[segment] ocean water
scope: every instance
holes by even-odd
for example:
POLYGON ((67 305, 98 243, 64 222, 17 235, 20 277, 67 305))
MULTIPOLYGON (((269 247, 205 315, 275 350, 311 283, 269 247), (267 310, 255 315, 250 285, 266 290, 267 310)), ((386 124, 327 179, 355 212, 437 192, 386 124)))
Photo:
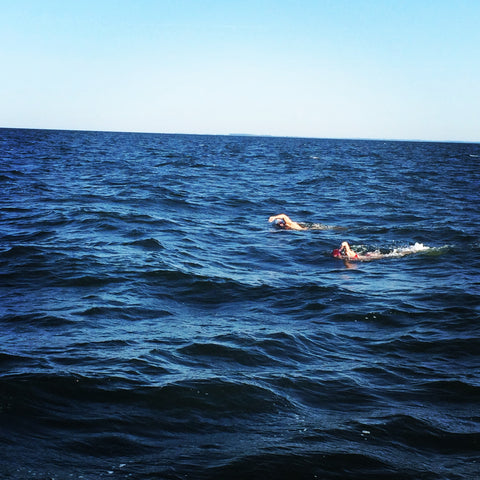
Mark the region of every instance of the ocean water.
POLYGON ((5 479, 424 479, 480 479, 480 245, 479 238, 480 144, 466 144, 228 136, 204 136, 0 129, 0 335, 0 478, 5 479), (359 252, 381 252, 381 258, 366 262, 345 262, 330 255, 345 239, 359 252), (267 218, 283 212, 310 228, 300 231, 276 230, 267 218))

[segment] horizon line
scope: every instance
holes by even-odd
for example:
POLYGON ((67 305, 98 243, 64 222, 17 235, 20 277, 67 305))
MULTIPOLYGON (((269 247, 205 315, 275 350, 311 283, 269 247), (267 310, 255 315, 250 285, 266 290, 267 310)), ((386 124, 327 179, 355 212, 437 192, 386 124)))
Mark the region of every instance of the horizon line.
POLYGON ((246 137, 269 138, 283 138, 298 139, 321 140, 342 140, 365 141, 405 142, 432 143, 455 143, 480 144, 480 140, 476 141, 466 140, 439 140, 417 139, 395 138, 367 137, 328 137, 293 135, 280 135, 270 134, 248 133, 195 133, 173 132, 140 131, 130 130, 99 130, 79 128, 57 128, 49 127, 45 128, 35 127, 8 127, 0 126, 0 130, 38 130, 53 131, 103 133, 114 133, 160 135, 181 135, 204 136, 246 137))

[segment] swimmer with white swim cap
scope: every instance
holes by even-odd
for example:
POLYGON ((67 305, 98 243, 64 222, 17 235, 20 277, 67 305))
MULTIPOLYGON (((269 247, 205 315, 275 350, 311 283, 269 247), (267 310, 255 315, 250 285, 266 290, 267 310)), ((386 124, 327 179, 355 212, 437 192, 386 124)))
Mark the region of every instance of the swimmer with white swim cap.
POLYGON ((292 220, 285 214, 280 214, 269 217, 269 222, 276 222, 274 224, 277 228, 293 230, 306 230, 307 228, 292 220))

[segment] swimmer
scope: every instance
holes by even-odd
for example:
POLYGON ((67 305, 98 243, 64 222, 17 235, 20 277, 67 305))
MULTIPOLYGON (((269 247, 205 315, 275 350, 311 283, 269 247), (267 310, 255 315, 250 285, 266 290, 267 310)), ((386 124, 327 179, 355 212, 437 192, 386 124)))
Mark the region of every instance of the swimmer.
POLYGON ((387 258, 397 258, 416 253, 429 250, 429 247, 419 243, 415 243, 415 245, 408 247, 395 249, 389 253, 383 254, 379 251, 368 252, 364 254, 359 254, 352 250, 348 242, 343 241, 339 249, 334 249, 332 253, 333 257, 348 261, 351 260, 366 261, 387 258))
POLYGON ((306 230, 307 228, 294 221, 293 221, 285 214, 280 214, 278 215, 274 215, 269 218, 269 222, 275 222, 275 226, 282 229, 299 230, 306 230))
POLYGON ((340 258, 350 260, 359 260, 360 258, 358 254, 350 248, 348 242, 344 241, 341 245, 339 249, 337 249, 333 250, 332 255, 336 258, 340 258))
POLYGON ((368 252, 365 254, 359 254, 353 250, 351 248, 347 241, 343 241, 339 249, 333 250, 332 255, 333 257, 338 258, 345 260, 352 260, 365 261, 384 258, 389 255, 384 255, 377 251, 375 252, 368 252))

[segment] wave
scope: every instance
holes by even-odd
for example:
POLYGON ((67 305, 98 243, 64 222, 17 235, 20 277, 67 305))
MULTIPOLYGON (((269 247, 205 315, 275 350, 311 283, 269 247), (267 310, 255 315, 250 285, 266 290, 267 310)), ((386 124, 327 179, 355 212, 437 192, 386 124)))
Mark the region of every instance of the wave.
POLYGON ((3 315, 0 319, 0 321, 9 324, 23 326, 30 325, 39 328, 52 328, 65 326, 76 323, 73 320, 66 317, 55 316, 47 313, 36 313, 20 314, 17 313, 13 314, 9 314, 3 315))
POLYGON ((137 240, 123 244, 126 245, 139 246, 146 249, 147 250, 160 250, 164 249, 164 246, 157 239, 153 238, 149 238, 145 239, 137 240))
POLYGON ((77 311, 75 315, 90 317, 96 317, 108 319, 116 318, 128 320, 133 320, 158 319, 168 317, 174 315, 174 312, 170 310, 153 308, 137 307, 124 303, 124 304, 113 306, 109 305, 103 306, 93 306, 86 309, 77 311))
MULTIPOLYGON (((119 411, 123 407, 143 413, 143 422, 153 421, 152 416, 156 412, 168 413, 172 419, 182 415, 182 411, 187 412, 192 421, 196 415, 198 421, 184 422, 183 427, 185 432, 201 431, 203 420, 233 416, 241 417, 256 413, 271 413, 289 409, 293 406, 286 398, 264 387, 250 382, 226 380, 219 377, 195 379, 166 383, 162 385, 143 385, 135 381, 120 377, 91 378, 80 375, 23 374, 0 377, 3 398, 9 398, 12 412, 18 411, 20 405, 24 415, 35 416, 42 411, 46 416, 61 417, 65 421, 71 420, 88 425, 96 414, 89 411, 89 405, 95 403, 115 406, 119 411), (70 414, 65 409, 70 401, 76 402, 70 414)), ((121 420, 121 412, 114 409, 104 412, 103 422, 121 420)))
MULTIPOLYGON (((331 447, 322 452, 297 452, 292 448, 285 447, 285 452, 277 454, 273 453, 254 454, 241 457, 226 465, 210 468, 206 472, 201 472, 199 478, 218 480, 227 478, 237 480, 248 478, 255 480, 271 479, 286 480, 295 479, 304 480, 314 478, 326 480, 403 480, 417 478, 416 475, 421 474, 422 478, 429 479, 422 471, 417 470, 410 465, 391 465, 386 455, 384 460, 374 457, 382 455, 381 448, 378 453, 366 454, 351 452, 335 452, 331 447)), ((433 480, 433 476, 429 478, 433 480)))
MULTIPOLYGON (((0 352, 0 365, 2 368, 15 367, 21 364, 28 363, 32 362, 33 358, 22 355, 3 353, 0 352)), ((0 410, 1 413, 1 407, 0 410)))
POLYGON ((246 300, 265 299, 277 296, 279 300, 287 297, 293 300, 299 296, 334 292, 335 288, 312 283, 308 284, 281 287, 267 282, 268 279, 263 280, 255 280, 250 283, 236 280, 227 276, 221 277, 216 277, 178 270, 160 269, 142 271, 140 275, 146 279, 150 285, 168 285, 172 292, 178 289, 184 294, 202 297, 206 303, 213 302, 234 301, 238 299, 246 300))
POLYGON ((256 352, 248 349, 215 343, 193 343, 193 344, 179 348, 178 353, 188 357, 192 357, 196 360, 203 359, 216 363, 221 362, 249 366, 267 365, 274 363, 272 358, 261 352, 256 352))
POLYGON ((373 436, 379 441, 387 441, 393 437, 398 441, 411 448, 424 449, 447 454, 463 453, 468 452, 474 453, 476 449, 475 446, 480 440, 480 432, 471 432, 470 428, 462 429, 462 426, 456 423, 450 423, 447 416, 442 423, 434 423, 429 419, 418 418, 408 415, 392 415, 384 418, 380 418, 368 426, 369 430, 369 435, 373 436))

